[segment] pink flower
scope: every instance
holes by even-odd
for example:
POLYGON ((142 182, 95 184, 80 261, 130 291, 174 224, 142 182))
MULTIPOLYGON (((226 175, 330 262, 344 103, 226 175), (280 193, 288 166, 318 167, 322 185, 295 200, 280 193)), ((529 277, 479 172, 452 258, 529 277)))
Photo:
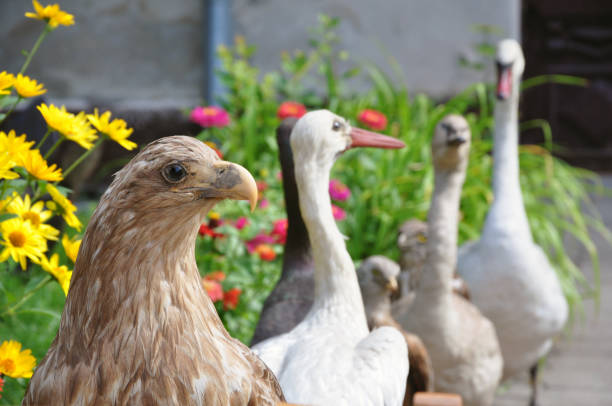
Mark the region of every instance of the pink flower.
POLYGON ((226 310, 231 309, 235 309, 238 304, 241 292, 241 288, 233 288, 226 291, 223 295, 223 301, 224 309, 226 310))
POLYGON ((273 224, 273 228, 270 234, 271 235, 276 237, 276 242, 279 244, 285 244, 286 240, 288 225, 288 219, 278 219, 273 224))
POLYGON ((259 202, 259 207, 260 209, 264 209, 268 207, 269 206, 269 202, 268 199, 264 198, 261 198, 259 202))
POLYGON ((255 252, 256 247, 261 244, 272 244, 276 242, 276 239, 272 236, 267 234, 261 233, 245 243, 247 248, 248 252, 251 253, 255 252))
POLYGON ((329 183, 329 192, 330 196, 333 200, 342 201, 346 201, 350 197, 351 193, 349 188, 338 180, 332 179, 329 183))
POLYGON ((345 219, 346 217, 346 212, 341 208, 332 204, 332 213, 335 220, 340 221, 345 219))
POLYGON ((268 183, 262 180, 258 180, 260 181, 256 181, 256 183, 257 189, 260 194, 265 191, 268 187, 268 183))
POLYGON ((203 127, 207 128, 212 127, 217 127, 221 128, 227 126, 230 121, 229 114, 223 108, 215 106, 209 106, 205 107, 195 107, 192 111, 190 115, 190 120, 198 124, 203 127))
POLYGON ((216 281, 203 278, 202 283, 206 291, 213 302, 219 301, 224 298, 224 295, 222 287, 220 283, 216 281))
POLYGON ((299 118, 303 116, 306 112, 306 108, 303 104, 296 102, 290 101, 286 101, 281 104, 278 109, 277 114, 278 118, 282 120, 288 117, 294 117, 299 118))
POLYGON ((359 113, 358 118, 357 116, 358 121, 374 130, 380 131, 385 129, 387 126, 387 118, 383 113, 376 110, 370 109, 365 109, 359 113))
POLYGON ((276 179, 280 181, 281 179, 282 181, 283 177, 282 171, 279 171, 276 176, 276 179))
POLYGON ((244 216, 239 218, 235 221, 234 225, 236 229, 241 230, 249 224, 249 221, 246 216, 245 218, 244 216))

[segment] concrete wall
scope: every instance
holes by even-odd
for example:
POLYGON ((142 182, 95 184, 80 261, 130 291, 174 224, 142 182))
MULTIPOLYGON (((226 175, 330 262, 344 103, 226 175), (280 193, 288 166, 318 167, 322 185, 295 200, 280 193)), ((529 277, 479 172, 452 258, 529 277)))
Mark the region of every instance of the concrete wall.
MULTIPOLYGON (((202 29, 203 1, 197 0, 58 0, 61 7, 75 15, 76 25, 69 27, 61 27, 51 34, 27 72, 44 83, 52 99, 100 101, 106 104, 189 106, 201 100, 204 78, 202 29)), ((341 17, 342 21, 339 30, 343 48, 355 59, 373 61, 389 71, 388 57, 396 58, 404 73, 404 80, 409 89, 444 98, 483 76, 458 67, 457 58, 461 54, 471 57, 471 45, 481 38, 469 29, 471 23, 484 23, 500 26, 509 36, 518 37, 520 0, 389 0, 377 2, 365 0, 233 0, 232 5, 234 32, 245 36, 248 42, 259 46, 253 62, 265 71, 278 68, 281 51, 307 48, 308 28, 316 25, 318 12, 341 17)), ((43 25, 22 15, 31 9, 31 2, 24 0, 0 0, 0 69, 16 72, 22 64, 21 50, 30 48, 43 25)), ((52 0, 42 0, 43 5, 52 0)))

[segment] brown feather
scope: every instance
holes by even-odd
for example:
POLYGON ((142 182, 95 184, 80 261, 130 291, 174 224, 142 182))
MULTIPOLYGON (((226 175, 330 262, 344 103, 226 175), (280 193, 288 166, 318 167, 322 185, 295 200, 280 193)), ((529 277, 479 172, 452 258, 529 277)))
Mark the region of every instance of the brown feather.
POLYGON ((101 200, 89 223, 81 245, 58 333, 48 352, 37 368, 30 382, 23 405, 120 404, 241 405, 274 405, 283 400, 281 389, 274 375, 246 346, 229 336, 201 284, 194 254, 194 246, 198 227, 208 212, 223 196, 219 191, 221 174, 213 164, 219 161, 215 153, 201 142, 189 137, 174 136, 161 139, 146 147, 118 173, 101 200), (183 164, 187 172, 185 181, 174 184, 162 177, 162 169, 173 162, 183 164))

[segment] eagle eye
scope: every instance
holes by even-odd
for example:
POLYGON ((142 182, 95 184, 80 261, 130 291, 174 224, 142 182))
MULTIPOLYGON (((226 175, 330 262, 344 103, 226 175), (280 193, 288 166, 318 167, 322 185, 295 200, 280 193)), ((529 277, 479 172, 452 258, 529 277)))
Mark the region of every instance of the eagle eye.
POLYGON ((187 176, 187 172, 184 166, 177 163, 173 163, 163 168, 162 173, 163 177, 170 183, 177 183, 183 180, 187 176))

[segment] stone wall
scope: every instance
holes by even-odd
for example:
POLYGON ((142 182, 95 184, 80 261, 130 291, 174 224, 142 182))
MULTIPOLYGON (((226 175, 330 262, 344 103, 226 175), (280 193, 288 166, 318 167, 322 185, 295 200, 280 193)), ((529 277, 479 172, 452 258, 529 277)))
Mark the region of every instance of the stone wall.
MULTIPOLYGON (((203 0, 53 0, 75 15, 76 25, 60 28, 49 37, 27 72, 49 88, 49 97, 78 106, 78 100, 120 106, 162 107, 166 106, 183 107, 195 104, 202 98, 205 72, 203 44, 203 0)), ((248 42, 259 46, 253 62, 265 71, 278 68, 281 51, 307 48, 308 28, 316 25, 318 12, 341 17, 342 22, 339 28, 343 48, 356 60, 372 61, 391 72, 389 58, 394 58, 403 73, 401 80, 412 90, 426 92, 439 98, 451 95, 473 81, 482 79, 482 75, 459 67, 456 61, 460 55, 473 57, 472 45, 482 37, 470 30, 470 24, 481 23, 496 25, 515 38, 519 32, 519 0, 465 0, 459 1, 437 0, 387 0, 379 2, 364 0, 303 1, 293 0, 232 0, 232 9, 234 32, 245 36, 248 42)), ((20 51, 32 45, 42 28, 40 23, 22 16, 32 6, 27 0, 0 0, 0 68, 16 72, 23 61, 20 51)))

